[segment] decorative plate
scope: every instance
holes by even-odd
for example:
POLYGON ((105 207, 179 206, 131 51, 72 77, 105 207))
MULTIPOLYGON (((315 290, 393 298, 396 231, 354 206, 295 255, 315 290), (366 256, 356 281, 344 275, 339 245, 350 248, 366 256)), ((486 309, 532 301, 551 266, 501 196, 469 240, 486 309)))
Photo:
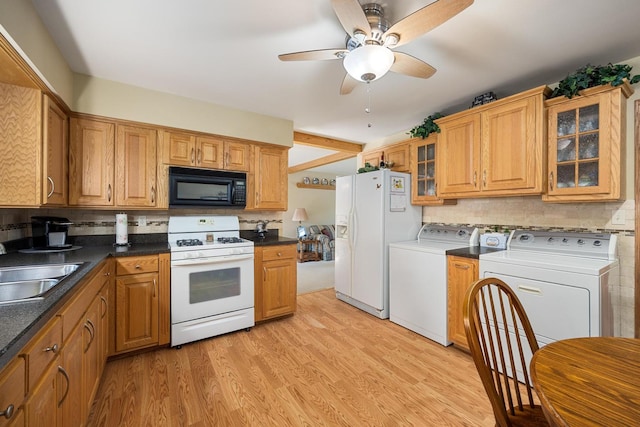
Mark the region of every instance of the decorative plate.
POLYGON ((313 184, 319 184, 320 182, 319 178, 313 178, 313 184))
POLYGON ((310 184, 310 182, 311 182, 309 177, 304 177, 303 179, 303 183, 306 184, 310 184))

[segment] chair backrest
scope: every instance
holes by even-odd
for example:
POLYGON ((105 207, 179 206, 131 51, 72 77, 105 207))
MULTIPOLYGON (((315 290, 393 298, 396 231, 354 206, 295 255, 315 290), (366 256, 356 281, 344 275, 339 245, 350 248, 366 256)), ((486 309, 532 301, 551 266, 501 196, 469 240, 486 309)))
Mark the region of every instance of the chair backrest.
POLYGON ((534 408, 533 391, 525 355, 529 351, 529 357, 538 350, 538 344, 524 308, 514 292, 505 282, 496 278, 486 278, 475 282, 467 291, 464 304, 464 326, 470 350, 479 374, 492 406, 497 425, 506 427, 511 425, 508 413, 515 415, 517 411, 526 411, 525 407, 534 408))

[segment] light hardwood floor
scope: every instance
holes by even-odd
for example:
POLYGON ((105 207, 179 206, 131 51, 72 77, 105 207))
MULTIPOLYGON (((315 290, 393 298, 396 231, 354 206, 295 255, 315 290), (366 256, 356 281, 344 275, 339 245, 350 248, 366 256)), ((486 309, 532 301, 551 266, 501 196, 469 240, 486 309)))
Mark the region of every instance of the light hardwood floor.
POLYGON ((185 345, 180 349, 164 349, 108 362, 88 425, 93 426, 427 426, 493 426, 494 420, 490 405, 469 355, 452 347, 444 347, 386 320, 380 320, 336 299, 332 289, 298 296, 298 312, 290 317, 257 325, 248 332, 241 331, 185 345))

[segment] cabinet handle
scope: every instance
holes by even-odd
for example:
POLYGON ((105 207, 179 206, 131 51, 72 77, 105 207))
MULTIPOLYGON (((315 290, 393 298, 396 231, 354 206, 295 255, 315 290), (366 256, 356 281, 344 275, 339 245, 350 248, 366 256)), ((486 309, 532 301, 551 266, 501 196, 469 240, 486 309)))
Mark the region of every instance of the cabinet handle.
POLYGON ((266 281, 267 272, 266 271, 266 267, 263 267, 263 282, 266 281))
POLYGON ((191 150, 191 163, 194 164, 195 162, 195 150, 193 147, 191 150))
POLYGON ((473 184, 474 187, 478 186, 477 185, 477 171, 474 171, 473 184))
POLYGON ((0 412, 0 416, 4 416, 6 419, 10 419, 13 415, 14 411, 14 406, 13 404, 9 404, 7 408, 5 410, 1 411, 0 412))
POLYGON ((151 203, 155 203, 155 186, 152 186, 151 189, 151 203))
POLYGON ((47 198, 50 198, 54 192, 55 190, 55 185, 53 179, 49 176, 47 176, 47 178, 51 185, 51 191, 47 194, 47 198))
POLYGON ((458 268, 466 270, 470 268, 470 266, 469 265, 454 263, 454 265, 457 269, 458 268))
POLYGON ((48 352, 50 351, 54 353, 54 354, 58 352, 58 345, 57 343, 43 349, 43 352, 48 352))
POLYGON ((84 325, 84 327, 88 330, 90 334, 90 338, 91 338, 86 347, 84 350, 85 354, 91 346, 92 343, 94 339, 95 333, 95 328, 91 320, 87 319, 87 320, 84 325), (89 326, 90 324, 91 328, 89 326))
POLYGON ((155 278, 153 280, 153 296, 155 299, 156 295, 156 292, 157 282, 155 278))
POLYGON ((282 253, 278 252, 277 255, 279 257, 283 256, 282 255, 282 253))
POLYGON ((486 188, 486 169, 484 169, 483 172, 483 188, 486 188))
POLYGON ((200 164, 201 162, 201 150, 199 147, 197 154, 197 163, 200 164))
POLYGON ((102 296, 100 296, 100 297, 104 311, 105 312, 101 313, 101 318, 104 318, 107 313, 108 309, 108 303, 106 299, 102 296))
POLYGON ((549 182, 550 190, 553 191, 554 187, 554 175, 552 171, 550 174, 549 182))
POLYGON ((141 269, 141 265, 137 264, 135 265, 135 269, 141 269))
POLYGON ((63 395, 61 399, 58 403, 58 407, 60 407, 66 398, 68 394, 70 386, 70 382, 68 374, 65 369, 61 366, 58 366, 58 371, 63 375, 65 379, 67 384, 64 395, 63 395))
POLYGON ((108 201, 111 202, 111 190, 112 192, 111 188, 111 184, 108 184, 108 189, 107 193, 108 197, 108 201))

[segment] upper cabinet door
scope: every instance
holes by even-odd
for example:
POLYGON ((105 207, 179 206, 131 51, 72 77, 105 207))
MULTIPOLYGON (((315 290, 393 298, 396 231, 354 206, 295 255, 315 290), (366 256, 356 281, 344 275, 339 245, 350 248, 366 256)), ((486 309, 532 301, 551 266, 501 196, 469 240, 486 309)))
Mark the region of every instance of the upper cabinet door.
POLYGON ((454 194, 477 193, 480 189, 481 138, 480 127, 481 123, 479 114, 469 114, 448 121, 438 122, 442 132, 439 137, 438 169, 439 187, 438 192, 440 196, 454 194))
POLYGON ((542 98, 532 96, 505 104, 496 108, 491 108, 482 113, 482 132, 483 150, 482 173, 482 191, 493 191, 516 190, 521 192, 530 191, 537 193, 542 193, 543 137, 542 98))
POLYGON ((117 206, 155 207, 157 202, 157 133, 155 129, 130 126, 117 125, 116 158, 117 206))
POLYGON ((225 154, 224 169, 234 171, 242 171, 249 172, 250 154, 251 145, 246 143, 229 141, 225 141, 225 154))
POLYGON ((189 134, 170 132, 164 132, 164 138, 166 142, 167 156, 165 160, 169 165, 184 166, 194 166, 196 161, 195 136, 189 134))
POLYGON ((115 202, 114 174, 115 168, 114 158, 115 134, 115 127, 113 123, 81 118, 72 118, 70 122, 71 134, 69 154, 69 204, 76 206, 113 206, 115 202))
MULTIPOLYGON (((288 159, 287 155, 288 151, 286 148, 282 148, 255 146, 255 172, 250 180, 254 184, 255 200, 253 208, 258 209, 283 210, 287 209, 288 180, 287 169, 288 159)), ((248 208, 252 208, 251 203, 248 203, 248 208)))
POLYGON ((220 169, 224 169, 224 160, 223 156, 224 150, 224 142, 221 138, 198 136, 196 139, 196 165, 203 168, 220 169))
POLYGON ((43 95, 43 157, 42 178, 43 182, 42 201, 42 205, 52 205, 63 206, 67 204, 68 175, 67 167, 68 163, 68 118, 64 111, 57 106, 48 96, 43 95))
POLYGON ((618 200, 621 196, 621 158, 625 134, 626 100, 634 90, 626 83, 619 87, 603 86, 595 87, 582 91, 581 95, 570 99, 564 98, 554 98, 547 101, 548 111, 548 177, 547 194, 542 197, 546 201, 597 201, 618 200))

